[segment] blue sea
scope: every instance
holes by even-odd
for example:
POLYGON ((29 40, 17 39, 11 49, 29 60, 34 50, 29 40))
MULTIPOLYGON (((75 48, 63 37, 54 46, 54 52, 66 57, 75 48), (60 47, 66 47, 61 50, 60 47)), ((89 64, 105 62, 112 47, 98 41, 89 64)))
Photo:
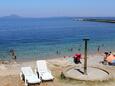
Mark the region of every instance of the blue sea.
POLYGON ((75 21, 75 18, 73 17, 59 17, 55 18, 24 18, 10 19, 6 19, 0 18, 0 59, 10 59, 11 57, 9 53, 10 49, 14 49, 17 57, 17 59, 43 59, 56 58, 64 56, 70 56, 78 52, 79 52, 83 53, 84 49, 84 41, 81 39, 87 38, 91 39, 88 42, 88 54, 95 54, 97 51, 98 46, 100 46, 100 50, 101 52, 108 51, 115 51, 115 24, 113 23, 92 22, 84 21, 75 21))

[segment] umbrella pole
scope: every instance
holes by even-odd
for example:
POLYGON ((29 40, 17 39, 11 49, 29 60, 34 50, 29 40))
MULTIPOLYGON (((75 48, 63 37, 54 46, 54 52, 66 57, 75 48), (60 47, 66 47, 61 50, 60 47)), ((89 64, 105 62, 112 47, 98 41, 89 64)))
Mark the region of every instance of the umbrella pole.
POLYGON ((84 74, 87 75, 87 41, 90 39, 83 39, 85 42, 84 55, 84 74))

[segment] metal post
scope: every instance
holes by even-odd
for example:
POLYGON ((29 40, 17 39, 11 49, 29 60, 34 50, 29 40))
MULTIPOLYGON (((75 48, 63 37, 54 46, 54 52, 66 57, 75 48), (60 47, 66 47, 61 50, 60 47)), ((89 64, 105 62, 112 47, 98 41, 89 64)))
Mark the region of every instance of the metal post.
POLYGON ((82 39, 85 41, 85 45, 84 54, 84 74, 87 75, 87 41, 90 39, 82 39))

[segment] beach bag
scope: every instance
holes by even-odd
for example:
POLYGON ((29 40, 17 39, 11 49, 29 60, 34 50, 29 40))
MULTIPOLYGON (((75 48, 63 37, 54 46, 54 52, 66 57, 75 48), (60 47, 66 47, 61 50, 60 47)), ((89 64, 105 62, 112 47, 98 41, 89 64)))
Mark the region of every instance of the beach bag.
POLYGON ((110 62, 115 64, 115 60, 111 60, 113 61, 112 62, 110 62))

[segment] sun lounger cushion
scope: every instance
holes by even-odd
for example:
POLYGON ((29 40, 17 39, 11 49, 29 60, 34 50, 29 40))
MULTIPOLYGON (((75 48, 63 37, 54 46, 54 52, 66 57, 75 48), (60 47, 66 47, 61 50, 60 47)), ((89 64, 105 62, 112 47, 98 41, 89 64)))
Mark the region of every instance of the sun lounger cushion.
POLYGON ((53 79, 53 75, 52 77, 51 73, 47 72, 45 72, 41 74, 42 79, 45 80, 52 80, 53 79))
POLYGON ((36 83, 40 82, 40 78, 39 80, 38 77, 35 75, 30 75, 32 76, 28 76, 24 77, 27 78, 28 82, 31 83, 36 83))
POLYGON ((32 67, 22 67, 21 70, 23 73, 23 74, 28 76, 32 74, 33 74, 33 72, 31 68, 32 67))
POLYGON ((42 82, 41 81, 36 74, 32 71, 31 67, 22 67, 21 70, 21 72, 24 76, 25 80, 25 84, 29 83, 34 84, 42 82))
POLYGON ((43 80, 53 80, 54 77, 52 76, 51 72, 47 67, 46 61, 44 60, 38 60, 37 63, 37 67, 39 74, 39 75, 42 79, 43 80))
POLYGON ((39 72, 44 72, 48 71, 47 67, 46 62, 45 60, 39 60, 38 62, 37 60, 37 65, 39 72))

